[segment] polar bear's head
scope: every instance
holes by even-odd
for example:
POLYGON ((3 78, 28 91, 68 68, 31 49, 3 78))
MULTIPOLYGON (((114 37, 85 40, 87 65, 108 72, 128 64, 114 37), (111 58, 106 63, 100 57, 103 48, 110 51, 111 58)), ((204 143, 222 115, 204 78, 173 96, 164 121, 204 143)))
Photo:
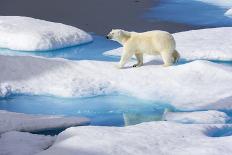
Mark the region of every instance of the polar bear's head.
POLYGON ((130 36, 130 32, 119 29, 114 29, 105 37, 108 39, 110 39, 118 42, 122 44, 123 44, 124 40, 127 40, 130 36))

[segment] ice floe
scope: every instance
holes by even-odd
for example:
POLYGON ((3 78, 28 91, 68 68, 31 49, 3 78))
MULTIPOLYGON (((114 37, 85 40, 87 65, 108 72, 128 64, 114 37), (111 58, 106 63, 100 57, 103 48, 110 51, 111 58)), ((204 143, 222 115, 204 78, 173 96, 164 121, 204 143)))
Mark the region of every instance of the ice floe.
POLYGON ((225 8, 227 8, 232 7, 232 1, 224 0, 196 0, 194 1, 198 1, 210 4, 225 8))
POLYGON ((222 124, 227 123, 225 122, 229 120, 229 116, 226 113, 213 110, 209 110, 211 111, 204 111, 186 112, 166 112, 164 115, 163 119, 169 121, 177 122, 181 123, 198 124, 222 124))
POLYGON ((11 131, 12 132, 7 132, 3 134, 1 134, 0 139, 0 154, 3 155, 32 155, 42 151, 46 149, 54 143, 55 137, 40 135, 32 134, 23 132, 11 131))
POLYGON ((115 67, 116 62, 89 61, 72 61, 60 59, 52 59, 24 56, 0 56, 0 63, 1 77, 0 75, 1 94, 19 93, 47 95, 53 95, 67 97, 78 97, 108 94, 115 92, 124 93, 144 99, 149 99, 153 101, 164 101, 165 103, 169 103, 179 108, 194 109, 205 109, 209 107, 214 110, 214 107, 210 105, 213 103, 220 109, 231 107, 230 104, 222 104, 218 105, 217 102, 223 102, 224 99, 232 96, 232 68, 228 66, 223 65, 203 60, 199 60, 184 64, 165 68, 158 61, 145 62, 145 66, 138 68, 131 68, 133 61, 127 64, 126 68, 120 70, 115 67))
POLYGON ((52 50, 76 45, 89 42, 93 39, 91 36, 82 30, 79 29, 72 26, 66 25, 59 23, 50 22, 42 20, 32 18, 28 17, 12 16, 0 16, 0 48, 6 48, 14 50, 31 51, 37 51, 52 50))
POLYGON ((81 125, 88 124, 90 120, 86 118, 82 117, 68 117, 56 116, 36 115, 32 115, 19 113, 4 111, 5 110, 0 110, 0 134, 9 131, 37 131, 49 129, 62 128, 66 128, 68 127, 81 125))
MULTIPOLYGON (((173 34, 176 41, 177 46, 177 50, 180 52, 181 56, 182 59, 191 60, 201 59, 208 60, 212 60, 231 61, 232 59, 232 27, 225 27, 221 28, 218 28, 204 29, 181 32, 173 34)), ((120 56, 122 52, 122 48, 119 48, 114 50, 108 51, 103 54, 107 55, 116 56, 120 56)), ((152 59, 152 56, 146 56, 145 59, 149 59, 148 60, 152 59)), ((155 58, 153 55, 153 58, 157 59, 157 55, 155 58)))
POLYGON ((226 16, 231 17, 232 17, 232 8, 230 9, 226 12, 225 13, 226 16))
POLYGON ((136 154, 141 155, 145 154, 150 155, 154 154, 161 155, 185 155, 186 153, 190 155, 204 155, 208 154, 213 155, 229 155, 232 151, 231 145, 232 143, 232 136, 227 136, 218 138, 216 137, 211 137, 211 134, 223 129, 232 127, 231 125, 217 125, 183 124, 167 122, 152 122, 148 123, 143 123, 138 125, 125 127, 95 127, 91 126, 81 127, 72 127, 59 134, 54 144, 47 150, 38 153, 38 155, 60 155, 67 154, 71 155, 82 154, 106 155, 110 154, 119 155, 123 154, 132 155, 136 154))
POLYGON ((231 46, 232 38, 232 27, 226 27, 222 28, 215 28, 209 29, 195 30, 184 32, 182 32, 174 34, 177 44, 177 48, 179 52, 180 52, 182 57, 188 60, 203 59, 212 60, 216 60, 231 61, 232 59, 232 44, 231 46))

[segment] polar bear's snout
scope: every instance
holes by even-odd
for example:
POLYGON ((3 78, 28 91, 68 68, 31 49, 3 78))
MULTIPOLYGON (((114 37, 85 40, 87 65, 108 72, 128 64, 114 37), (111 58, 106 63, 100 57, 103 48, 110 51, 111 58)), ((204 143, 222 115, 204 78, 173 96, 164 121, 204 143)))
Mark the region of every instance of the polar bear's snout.
POLYGON ((106 34, 106 39, 113 39, 113 33, 111 31, 107 36, 106 34))
POLYGON ((110 35, 108 35, 107 34, 106 39, 111 39, 110 35))
POLYGON ((110 31, 110 33, 106 35, 106 39, 112 39, 112 33, 110 31))
POLYGON ((112 40, 113 38, 113 34, 109 33, 110 34, 106 35, 106 39, 108 39, 112 40))
POLYGON ((120 29, 114 29, 105 37, 108 39, 116 41, 119 41, 122 35, 122 30, 120 29))

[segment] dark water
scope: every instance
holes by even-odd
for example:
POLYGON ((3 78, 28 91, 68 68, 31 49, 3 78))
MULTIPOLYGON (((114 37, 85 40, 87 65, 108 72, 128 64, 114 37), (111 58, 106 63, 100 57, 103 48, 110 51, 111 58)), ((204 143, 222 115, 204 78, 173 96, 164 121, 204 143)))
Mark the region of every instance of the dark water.
POLYGON ((220 7, 215 5, 209 4, 194 0, 161 0, 159 4, 153 7, 150 11, 145 14, 145 17, 152 20, 158 20, 175 22, 192 25, 199 26, 211 27, 232 26, 232 18, 230 18, 224 15, 224 14, 228 9, 229 8, 220 7))
POLYGON ((198 26, 194 26, 186 24, 181 24, 176 22, 172 22, 159 20, 154 20, 150 21, 143 18, 142 15, 147 12, 150 8, 159 4, 162 0, 67 0, 2 0, 0 2, 0 15, 11 16, 27 16, 40 19, 56 22, 62 23, 74 26, 82 29, 88 32, 94 32, 99 35, 106 35, 112 29, 119 28, 124 29, 130 31, 138 31, 138 32, 151 30, 158 29, 165 30, 173 33, 175 32, 184 31, 192 29, 201 28, 198 26))

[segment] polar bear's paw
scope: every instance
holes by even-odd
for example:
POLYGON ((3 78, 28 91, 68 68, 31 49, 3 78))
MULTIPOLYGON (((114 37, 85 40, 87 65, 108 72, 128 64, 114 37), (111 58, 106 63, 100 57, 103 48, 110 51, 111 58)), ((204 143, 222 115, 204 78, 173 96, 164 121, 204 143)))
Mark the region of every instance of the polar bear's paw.
POLYGON ((144 64, 135 64, 131 67, 140 67, 144 64))
POLYGON ((163 67, 168 67, 174 65, 170 63, 171 64, 163 64, 163 67))
POLYGON ((116 67, 114 68, 120 69, 124 68, 120 65, 118 64, 114 66, 116 67))

